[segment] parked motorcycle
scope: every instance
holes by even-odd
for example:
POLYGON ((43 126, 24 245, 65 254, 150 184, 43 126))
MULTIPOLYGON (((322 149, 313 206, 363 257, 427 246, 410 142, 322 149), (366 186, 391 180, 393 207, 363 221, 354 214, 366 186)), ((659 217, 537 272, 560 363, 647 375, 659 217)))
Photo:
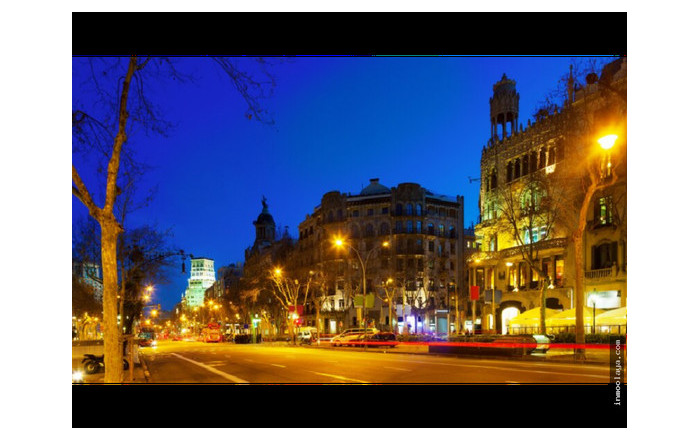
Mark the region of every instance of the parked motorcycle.
MULTIPOLYGON (((104 355, 100 356, 96 356, 92 354, 85 354, 82 362, 84 365, 84 370, 86 374, 96 374, 104 370, 104 355)), ((123 358, 123 369, 126 370, 129 368, 129 364, 127 360, 123 358)))

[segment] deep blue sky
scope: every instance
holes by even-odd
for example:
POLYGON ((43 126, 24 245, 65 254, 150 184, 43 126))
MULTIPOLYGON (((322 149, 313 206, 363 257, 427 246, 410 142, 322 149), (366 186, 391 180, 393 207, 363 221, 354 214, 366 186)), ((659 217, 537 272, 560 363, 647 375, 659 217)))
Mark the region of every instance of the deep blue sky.
MULTIPOLYGON (((155 222, 161 228, 173 227, 175 245, 193 254, 215 259, 215 268, 244 259, 244 250, 255 240, 253 222, 261 210, 261 197, 264 193, 277 226, 287 226, 296 238, 298 224, 319 204, 323 194, 332 190, 356 193, 374 177, 389 188, 403 182, 416 182, 440 194, 465 196, 465 225, 476 222, 479 182, 469 183, 467 176, 479 177, 481 150, 490 135, 489 102, 493 86, 504 73, 515 81, 520 97, 520 120, 524 126, 544 97, 568 71, 571 57, 377 57, 369 58, 296 58, 273 68, 277 83, 273 96, 264 103, 276 121, 272 127, 244 118, 247 106, 210 59, 200 58, 179 59, 182 69, 195 74, 196 82, 182 85, 174 83, 151 89, 151 99, 159 105, 164 118, 178 124, 168 137, 134 135, 129 141, 144 161, 153 167, 142 187, 159 186, 153 204, 131 216, 126 227, 155 222)), ((173 270, 171 284, 157 286, 156 299, 168 310, 177 302, 187 285, 187 276, 173 270)), ((72 159, 93 192, 98 184, 79 157, 72 159)), ((73 218, 86 215, 88 210, 73 196, 73 218)), ((74 81, 73 100, 86 98, 74 81)), ((74 78, 82 74, 74 62, 74 78)))

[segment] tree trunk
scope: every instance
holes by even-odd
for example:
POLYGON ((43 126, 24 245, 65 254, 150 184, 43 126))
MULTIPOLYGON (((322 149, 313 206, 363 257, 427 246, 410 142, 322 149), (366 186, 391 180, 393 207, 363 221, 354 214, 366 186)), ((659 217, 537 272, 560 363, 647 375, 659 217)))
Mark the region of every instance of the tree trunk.
POLYGON ((584 311, 585 303, 585 299, 583 283, 583 252, 582 233, 577 231, 572 235, 575 253, 575 289, 574 289, 576 313, 576 334, 575 343, 579 347, 575 348, 574 357, 577 360, 585 360, 585 349, 580 348, 585 342, 584 311))
POLYGON ((547 283, 548 279, 546 279, 541 282, 540 302, 541 306, 540 309, 540 324, 541 334, 546 335, 546 295, 547 283))
POLYGON ((118 286, 116 253, 117 239, 120 229, 114 218, 101 221, 102 247, 101 246, 103 277, 103 309, 104 341, 105 383, 120 383, 122 379, 122 352, 119 332, 117 326, 117 300, 118 286))

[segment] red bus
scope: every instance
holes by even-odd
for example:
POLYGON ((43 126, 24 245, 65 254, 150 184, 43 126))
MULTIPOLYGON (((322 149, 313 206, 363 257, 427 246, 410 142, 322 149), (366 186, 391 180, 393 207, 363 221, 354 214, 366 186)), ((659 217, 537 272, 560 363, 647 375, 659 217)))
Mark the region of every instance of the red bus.
POLYGON ((215 323, 209 323, 205 329, 203 329, 202 334, 204 342, 222 342, 223 336, 220 329, 220 324, 213 322, 215 323))

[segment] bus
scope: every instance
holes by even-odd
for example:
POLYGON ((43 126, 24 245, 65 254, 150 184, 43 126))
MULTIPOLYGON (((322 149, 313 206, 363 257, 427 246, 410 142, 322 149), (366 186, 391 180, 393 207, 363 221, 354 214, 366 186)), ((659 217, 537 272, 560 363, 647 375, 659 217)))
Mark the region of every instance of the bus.
POLYGON ((207 325, 207 327, 202 330, 202 340, 207 343, 212 342, 223 342, 223 336, 221 332, 220 326, 217 322, 212 322, 207 325))

